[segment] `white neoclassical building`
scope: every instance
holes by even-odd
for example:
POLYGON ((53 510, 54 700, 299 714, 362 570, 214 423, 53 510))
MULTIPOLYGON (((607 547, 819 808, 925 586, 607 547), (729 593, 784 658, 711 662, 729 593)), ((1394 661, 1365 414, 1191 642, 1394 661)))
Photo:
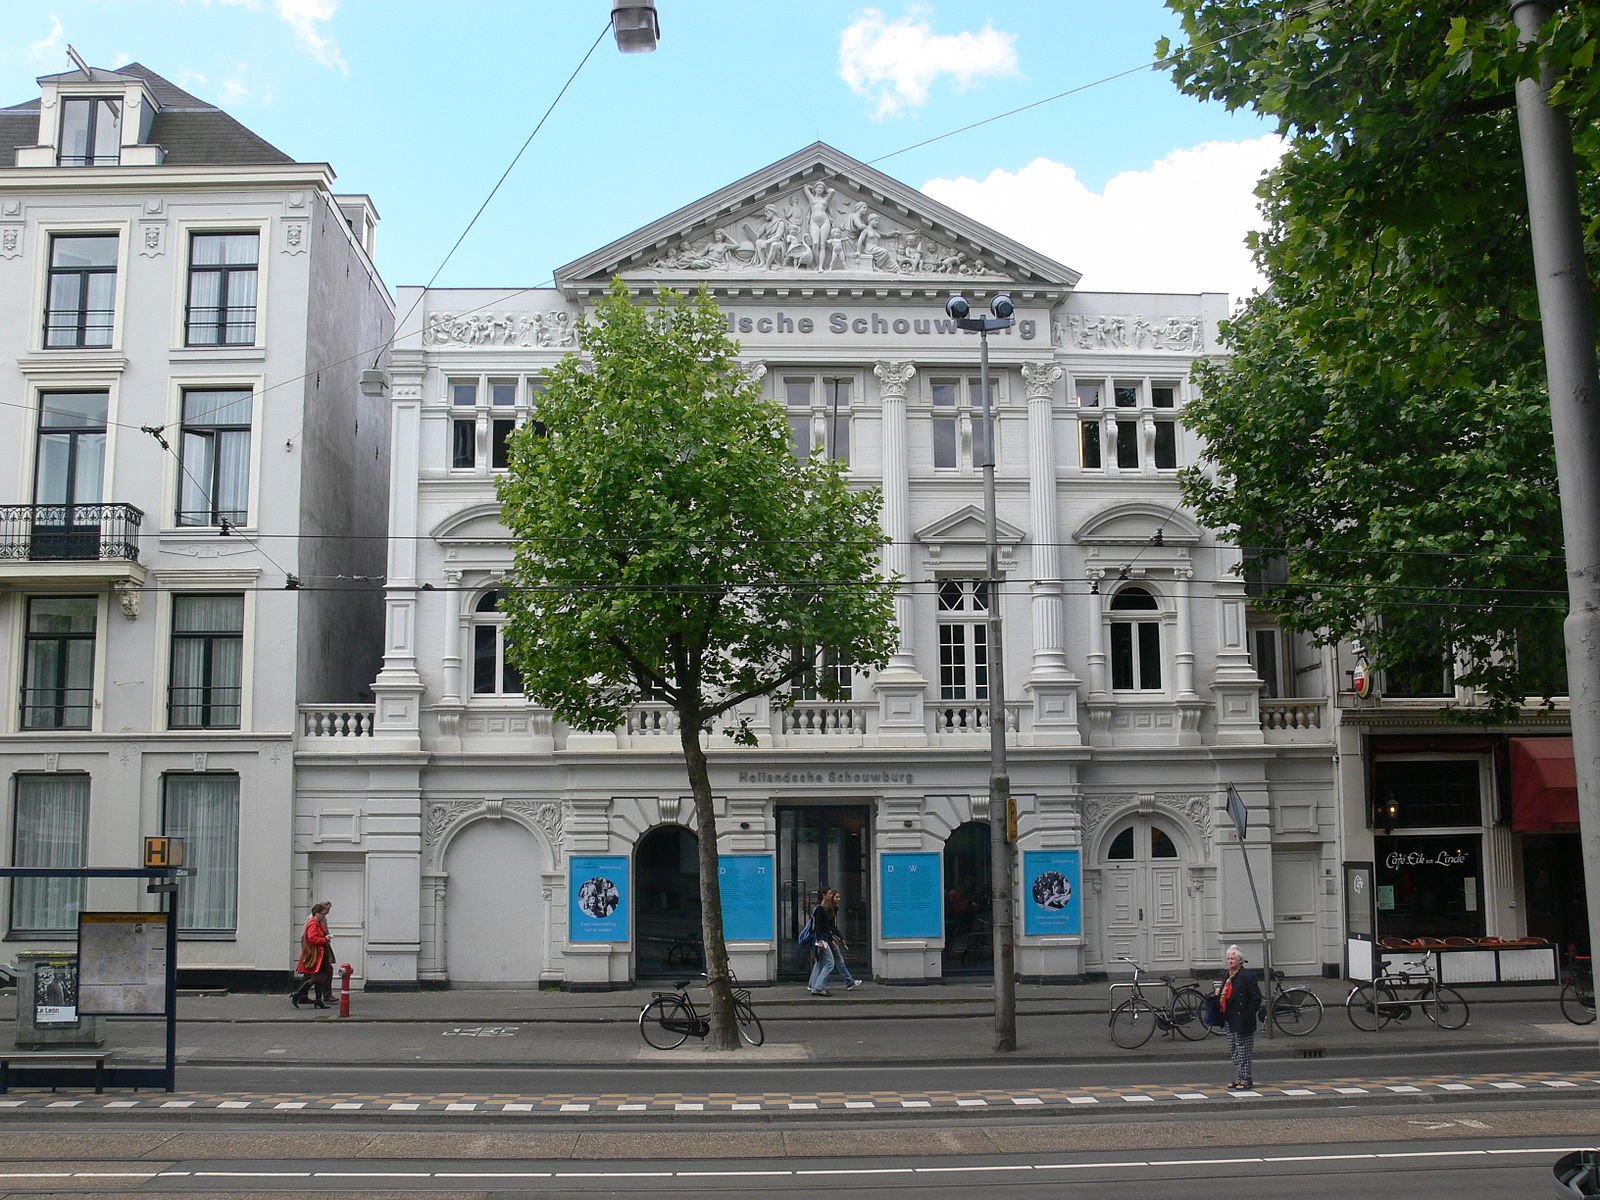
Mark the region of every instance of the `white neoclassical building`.
POLYGON ((1176 474, 1198 454, 1181 421, 1196 358, 1214 352, 1225 296, 1082 293, 1077 274, 825 145, 815 144, 558 270, 553 289, 400 291, 404 323, 392 359, 389 552, 383 661, 371 705, 305 705, 297 747, 293 864, 302 903, 326 894, 353 925, 341 947, 368 986, 485 983, 606 987, 699 964, 694 819, 669 711, 644 701, 605 734, 573 732, 527 698, 504 656, 496 590, 512 558, 493 489, 509 431, 536 416, 542 379, 576 344, 576 320, 617 275, 640 293, 705 285, 722 307, 749 369, 790 416, 798 453, 820 447, 882 496, 887 569, 898 576, 899 648, 884 672, 850 677, 850 700, 750 707, 759 745, 709 738, 729 936, 742 980, 793 977, 795 936, 818 884, 840 888, 852 967, 886 981, 921 981, 989 969, 986 606, 1002 606, 1006 727, 1018 820, 1019 972, 1032 979, 1121 972, 1124 955, 1160 971, 1215 965, 1225 943, 1262 940, 1243 859, 1247 853, 1279 967, 1313 975, 1341 962, 1333 743, 1322 663, 1291 664, 1276 631, 1252 622, 1236 551, 1196 525, 1180 501, 1176 474), (1002 584, 994 597, 985 588, 978 344, 944 317, 945 298, 959 290, 980 307, 1001 291, 1016 302, 1014 327, 990 339, 1002 584), (1250 810, 1243 845, 1225 810, 1230 783, 1250 810))

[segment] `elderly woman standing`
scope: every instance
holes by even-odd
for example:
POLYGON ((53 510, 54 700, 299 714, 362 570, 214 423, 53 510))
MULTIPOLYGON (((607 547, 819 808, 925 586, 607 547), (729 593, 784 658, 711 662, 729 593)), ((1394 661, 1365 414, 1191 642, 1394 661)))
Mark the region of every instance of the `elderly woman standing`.
POLYGON ((1261 992, 1253 974, 1245 966, 1246 960, 1237 944, 1228 946, 1226 953, 1227 974, 1218 987, 1219 1002, 1226 1026, 1229 1046, 1235 1077, 1233 1082, 1227 1085, 1228 1090, 1246 1090, 1253 1087, 1253 1052, 1257 1017, 1262 1001, 1261 992))
POLYGON ((302 931, 300 953, 295 970, 304 978, 291 995, 292 1003, 297 1009, 315 987, 316 993, 312 999, 316 1008, 329 1008, 327 1001, 331 997, 332 957, 331 939, 327 927, 327 915, 331 910, 331 902, 323 901, 314 905, 302 931))

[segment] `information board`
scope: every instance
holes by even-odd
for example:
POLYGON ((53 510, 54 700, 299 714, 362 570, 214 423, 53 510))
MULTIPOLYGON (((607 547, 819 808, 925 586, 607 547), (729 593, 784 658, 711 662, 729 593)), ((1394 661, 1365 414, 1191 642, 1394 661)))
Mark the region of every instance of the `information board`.
POLYGON ((88 1015, 161 1015, 166 1013, 167 912, 82 912, 79 917, 79 1008, 88 1015))
POLYGON ((880 856, 881 876, 881 929, 883 938, 939 938, 943 936, 942 854, 935 852, 885 853, 880 856))
POLYGON ((1076 936, 1082 934, 1081 852, 1077 850, 1029 850, 1023 854, 1024 892, 1023 898, 1024 930, 1025 935, 1059 935, 1076 936))
POLYGON ((720 855, 718 869, 725 941, 771 941, 775 938, 776 916, 775 870, 773 855, 720 855))
POLYGON ((569 914, 569 942, 627 942, 630 936, 630 915, 629 859, 624 856, 574 856, 570 859, 569 914))

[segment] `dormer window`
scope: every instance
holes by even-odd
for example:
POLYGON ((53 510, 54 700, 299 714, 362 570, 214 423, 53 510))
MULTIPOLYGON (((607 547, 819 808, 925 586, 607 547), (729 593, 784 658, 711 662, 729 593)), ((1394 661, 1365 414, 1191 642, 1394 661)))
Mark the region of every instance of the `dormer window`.
POLYGON ((72 97, 61 100, 62 122, 58 148, 57 164, 61 166, 114 166, 120 163, 122 102, 121 98, 99 97, 72 97))

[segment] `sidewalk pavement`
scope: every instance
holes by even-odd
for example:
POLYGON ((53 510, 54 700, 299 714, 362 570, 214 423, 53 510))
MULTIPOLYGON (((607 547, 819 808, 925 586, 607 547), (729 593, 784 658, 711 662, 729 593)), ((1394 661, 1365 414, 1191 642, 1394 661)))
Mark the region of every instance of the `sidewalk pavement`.
MULTIPOLYGON (((363 1064, 570 1066, 684 1060, 705 1052, 694 1039, 676 1051, 655 1051, 644 1045, 637 1028, 639 1010, 665 983, 614 991, 573 993, 524 989, 351 993, 351 1017, 340 1019, 336 1010, 293 1009, 285 994, 186 992, 179 996, 179 1061, 200 1064, 336 1063, 363 1064)), ((868 982, 854 991, 813 998, 800 983, 752 987, 752 1005, 766 1028, 766 1045, 742 1051, 743 1059, 836 1064, 979 1061, 993 1058, 993 989, 985 981, 892 986, 868 982)), ((1600 1028, 1572 1026, 1561 1016, 1555 985, 1463 990, 1472 1013, 1469 1024, 1457 1032, 1436 1029, 1418 1012, 1375 1033, 1355 1029, 1342 1006, 1350 985, 1336 980, 1307 980, 1327 1006, 1320 1027, 1307 1037, 1257 1035, 1257 1057, 1279 1058, 1563 1045, 1592 1052, 1600 1042, 1600 1028)), ((1108 984, 1018 984, 1018 1049, 1005 1060, 1063 1062, 1226 1055, 1221 1038, 1192 1041, 1160 1032, 1136 1051, 1118 1048, 1108 1037, 1108 984)), ((165 1042, 161 1020, 106 1020, 106 1045, 123 1057, 160 1057, 165 1042)), ((14 1020, 14 991, 0 995, 0 1022, 14 1020)))

